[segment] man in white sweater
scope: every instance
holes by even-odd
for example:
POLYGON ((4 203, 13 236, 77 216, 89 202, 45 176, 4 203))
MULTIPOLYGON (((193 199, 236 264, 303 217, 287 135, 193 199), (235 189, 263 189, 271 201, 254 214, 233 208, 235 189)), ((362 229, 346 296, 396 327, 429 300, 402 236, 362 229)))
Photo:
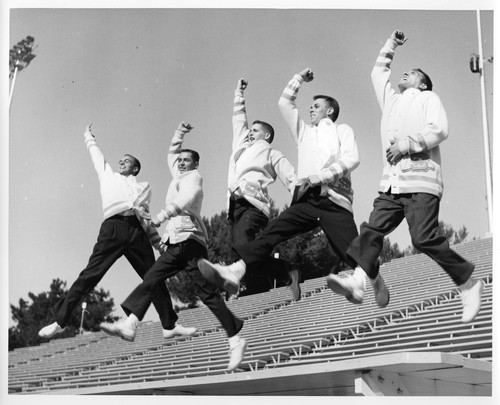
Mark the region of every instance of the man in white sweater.
POLYGON ((399 93, 390 84, 391 67, 396 48, 404 44, 407 39, 402 31, 394 31, 379 53, 371 75, 376 96, 382 112, 381 135, 384 163, 383 173, 379 188, 379 196, 375 199, 369 221, 361 224, 360 235, 352 243, 347 253, 358 265, 353 274, 346 277, 340 275, 330 278, 330 287, 338 293, 347 297, 354 297, 357 304, 363 301, 366 274, 374 286, 375 300, 381 308, 389 304, 389 293, 379 273, 378 257, 382 249, 384 236, 391 232, 406 218, 409 227, 412 243, 417 249, 431 257, 450 277, 460 289, 463 307, 462 322, 471 322, 480 309, 483 282, 472 277, 474 266, 450 248, 447 239, 438 233, 438 220, 440 200, 443 192, 443 182, 441 170, 440 144, 448 138, 448 122, 445 110, 438 95, 432 91, 433 86, 429 76, 420 69, 411 69, 403 74, 398 84, 399 93))
MULTIPOLYGON (((73 311, 83 297, 91 291, 99 282, 110 268, 121 256, 125 256, 142 279, 156 260, 151 245, 159 249, 160 238, 156 230, 149 222, 149 205, 151 197, 151 186, 146 182, 137 182, 136 177, 140 170, 140 162, 131 155, 125 155, 119 160, 119 172, 113 171, 96 142, 89 125, 84 134, 85 142, 99 179, 104 221, 101 226, 98 238, 86 268, 82 271, 67 293, 54 307, 55 322, 41 329, 38 333, 40 337, 51 338, 57 334, 61 333, 69 322, 73 311)), ((168 327, 170 302, 168 296, 168 291, 165 285, 157 285, 153 293, 153 302, 162 322, 163 329, 168 327)))
POLYGON ((321 227, 333 249, 340 259, 350 264, 345 252, 350 243, 358 235, 352 212, 353 192, 349 175, 359 164, 358 149, 352 128, 348 125, 335 123, 339 114, 339 105, 333 97, 323 95, 315 96, 310 109, 310 124, 306 123, 300 118, 295 102, 301 83, 313 81, 313 72, 309 69, 305 69, 290 80, 279 101, 279 108, 298 147, 298 170, 297 193, 290 207, 286 210, 262 232, 255 241, 234 246, 241 259, 228 266, 211 263, 203 258, 198 265, 203 275, 217 284, 222 285, 230 292, 238 290, 240 282, 247 268, 257 263, 269 254, 279 243, 298 235, 321 227))
MULTIPOLYGON (((257 236, 267 225, 269 221, 271 208, 271 199, 267 188, 278 179, 292 194, 296 178, 294 167, 281 152, 271 147, 274 137, 274 128, 265 121, 254 121, 250 128, 248 124, 244 94, 248 82, 243 78, 238 81, 235 91, 232 122, 233 129, 232 153, 230 158, 228 174, 228 216, 231 226, 232 245, 243 244, 254 240, 257 236)), ((256 265, 254 271, 247 272, 245 281, 247 289, 257 289, 262 286, 263 282, 274 279, 287 280, 294 300, 300 299, 299 271, 295 269, 291 269, 290 264, 283 260, 269 256, 256 265)), ((233 251, 233 261, 238 259, 237 253, 233 251)))
MULTIPOLYGON (((122 304, 122 308, 129 316, 123 321, 111 324, 107 323, 101 324, 101 329, 111 335, 116 335, 133 342, 140 321, 144 316, 152 301, 153 294, 158 285, 165 285, 165 280, 184 270, 194 284, 195 292, 204 304, 212 311, 224 328, 229 339, 230 357, 228 369, 235 370, 241 362, 246 348, 246 340, 238 335, 243 326, 243 321, 234 316, 228 308, 213 284, 204 279, 197 267, 198 259, 207 257, 207 232, 201 216, 201 210, 203 198, 202 177, 198 170, 199 162, 199 153, 190 149, 182 149, 184 136, 194 128, 187 122, 181 122, 170 144, 167 160, 173 179, 168 188, 164 209, 151 221, 157 226, 166 221, 168 222, 161 242, 166 248, 147 274, 141 284, 135 288, 122 304)), ((185 328, 176 324, 177 317, 170 300, 169 323, 166 333, 170 333, 170 336, 192 336, 197 332, 196 328, 185 328)))

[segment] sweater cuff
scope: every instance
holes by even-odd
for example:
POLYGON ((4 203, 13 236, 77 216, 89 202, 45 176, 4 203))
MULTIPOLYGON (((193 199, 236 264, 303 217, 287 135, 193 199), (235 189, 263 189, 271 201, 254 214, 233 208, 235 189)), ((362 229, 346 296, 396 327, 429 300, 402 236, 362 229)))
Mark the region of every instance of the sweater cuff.
POLYGON ((385 46, 394 50, 396 49, 398 45, 392 38, 388 38, 385 44, 385 46))
POLYGON ((294 75, 293 79, 298 81, 300 83, 298 84, 303 84, 304 80, 302 76, 298 73, 294 75))
POLYGON ((328 184, 333 178, 333 174, 331 170, 327 169, 322 169, 319 173, 319 175, 318 175, 322 184, 328 184))
POLYGON ((243 91, 239 89, 235 89, 234 94, 235 97, 242 97, 242 98, 244 97, 244 93, 243 91))

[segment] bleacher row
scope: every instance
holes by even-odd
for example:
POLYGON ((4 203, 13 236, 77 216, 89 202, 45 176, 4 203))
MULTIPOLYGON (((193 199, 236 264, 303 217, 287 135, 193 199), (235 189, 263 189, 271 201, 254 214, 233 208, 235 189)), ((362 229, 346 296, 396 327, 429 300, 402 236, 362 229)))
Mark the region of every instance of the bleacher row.
MULTIPOLYGON (((353 305, 327 288, 324 278, 308 280, 302 284, 302 300, 293 302, 289 291, 283 287, 264 293, 244 297, 228 302, 230 309, 246 322, 241 333, 250 343, 244 360, 236 373, 250 373, 261 370, 337 361, 378 354, 414 351, 431 351, 448 352, 492 362, 492 238, 471 241, 452 247, 460 254, 476 264, 475 276, 486 282, 481 311, 473 322, 466 324, 461 323, 461 303, 457 288, 448 277, 432 260, 421 254, 394 260, 381 266, 381 272, 391 292, 391 303, 383 310, 376 305, 369 282, 363 305, 353 305)), ((98 393, 100 388, 112 385, 219 375, 227 373, 228 353, 227 339, 217 320, 206 307, 179 312, 179 324, 199 327, 199 332, 194 338, 163 340, 160 322, 142 322, 134 342, 127 342, 100 332, 80 335, 74 338, 56 339, 36 347, 19 349, 9 352, 9 393, 30 393, 53 392, 91 387, 98 393)))

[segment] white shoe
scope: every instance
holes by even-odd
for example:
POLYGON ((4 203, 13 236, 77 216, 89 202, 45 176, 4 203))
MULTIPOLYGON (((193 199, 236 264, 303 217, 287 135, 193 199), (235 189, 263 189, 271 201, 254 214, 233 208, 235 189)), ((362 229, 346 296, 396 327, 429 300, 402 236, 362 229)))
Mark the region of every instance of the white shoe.
POLYGON ((197 328, 193 327, 185 327, 179 324, 176 324, 174 328, 170 330, 168 329, 163 329, 163 337, 167 339, 173 338, 179 336, 190 337, 195 335, 197 331, 197 328))
POLYGON ((363 302, 364 294, 366 287, 366 279, 364 271, 359 267, 357 267, 353 274, 342 273, 338 274, 329 274, 327 277, 327 285, 332 291, 338 294, 343 295, 346 299, 355 304, 360 304, 363 302))
POLYGON ((482 280, 478 280, 471 277, 468 281, 459 287, 460 291, 463 310, 462 315, 462 322, 465 323, 471 322, 475 317, 479 311, 481 306, 481 296, 484 288, 484 284, 482 280))
POLYGON ((389 292, 381 275, 379 273, 375 279, 370 279, 372 286, 374 291, 375 299, 379 307, 384 308, 389 304, 390 296, 389 292))
POLYGON ((63 328, 56 322, 46 326, 39 331, 38 334, 40 337, 49 339, 58 334, 62 333, 65 329, 65 327, 63 328))
POLYGON ((102 330, 109 335, 114 336, 118 336, 125 340, 130 341, 134 341, 136 332, 136 328, 128 326, 124 321, 113 323, 101 323, 100 326, 101 330, 102 330))
POLYGON ((298 270, 294 269, 289 272, 290 282, 288 285, 288 290, 289 288, 292 293, 292 298, 296 301, 300 300, 301 296, 301 288, 299 283, 300 279, 300 274, 298 270))
POLYGON ((241 363, 244 357, 245 351, 247 347, 247 341, 243 338, 239 338, 235 344, 231 344, 230 340, 230 360, 228 366, 228 370, 231 371, 235 370, 241 363))
POLYGON ((238 261, 228 266, 219 264, 214 264, 205 259, 200 259, 198 262, 198 268, 204 277, 218 287, 226 289, 227 292, 231 294, 237 294, 239 290, 241 280, 245 273, 245 269, 238 261))

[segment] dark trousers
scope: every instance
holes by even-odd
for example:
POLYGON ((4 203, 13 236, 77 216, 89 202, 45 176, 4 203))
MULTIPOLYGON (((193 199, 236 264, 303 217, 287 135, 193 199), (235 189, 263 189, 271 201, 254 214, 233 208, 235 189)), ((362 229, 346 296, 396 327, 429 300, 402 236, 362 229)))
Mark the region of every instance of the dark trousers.
MULTIPOLYGON (((102 223, 96 243, 86 268, 82 271, 65 296, 55 305, 55 315, 57 323, 63 327, 68 324, 73 311, 83 297, 91 291, 99 282, 110 268, 123 254, 140 277, 144 277, 155 261, 154 254, 149 240, 138 219, 134 216, 124 217, 118 215, 107 219, 102 223)), ((158 285, 153 294, 153 302, 164 327, 169 324, 168 309, 171 304, 166 285, 158 285)))
POLYGON ((345 252, 351 242, 358 234, 352 213, 336 204, 327 198, 319 195, 320 187, 309 189, 302 198, 284 211, 252 242, 236 245, 234 249, 248 266, 253 266, 271 253, 275 246, 284 241, 306 232, 313 230, 319 226, 324 232, 334 252, 344 261, 350 264, 345 252))
MULTIPOLYGON (((269 219, 263 212, 244 199, 232 200, 230 204, 230 208, 228 216, 231 224, 231 238, 233 246, 247 243, 255 240, 259 233, 268 225, 269 219)), ((252 276, 262 277, 287 281, 290 278, 288 272, 290 268, 289 263, 284 260, 268 256, 257 264, 248 269, 245 278, 252 285, 252 276)), ((238 260, 239 256, 233 250, 233 261, 238 260)))
MULTIPOLYGON (((196 294, 218 319, 229 337, 236 335, 241 329, 244 322, 235 317, 227 307, 224 301, 213 285, 203 277, 197 267, 197 259, 202 258, 207 258, 207 251, 205 247, 195 240, 189 239, 180 243, 171 245, 157 260, 146 275, 142 283, 138 285, 122 304, 122 308, 128 314, 132 313, 142 320, 152 300, 153 293, 158 285, 165 285, 165 280, 184 270, 190 278, 194 286, 196 294)), ((166 329, 173 328, 178 318, 169 299, 170 304, 169 315, 170 323, 166 329)))
POLYGON ((400 194, 382 193, 374 200, 373 209, 370 215, 368 223, 364 222, 360 228, 360 235, 352 243, 347 253, 372 279, 378 275, 378 258, 383 246, 383 237, 391 232, 406 218, 409 228, 412 243, 414 247, 438 263, 458 286, 467 281, 474 270, 474 266, 459 255, 450 248, 447 239, 443 236, 438 235, 439 197, 425 193, 416 193, 400 194))

